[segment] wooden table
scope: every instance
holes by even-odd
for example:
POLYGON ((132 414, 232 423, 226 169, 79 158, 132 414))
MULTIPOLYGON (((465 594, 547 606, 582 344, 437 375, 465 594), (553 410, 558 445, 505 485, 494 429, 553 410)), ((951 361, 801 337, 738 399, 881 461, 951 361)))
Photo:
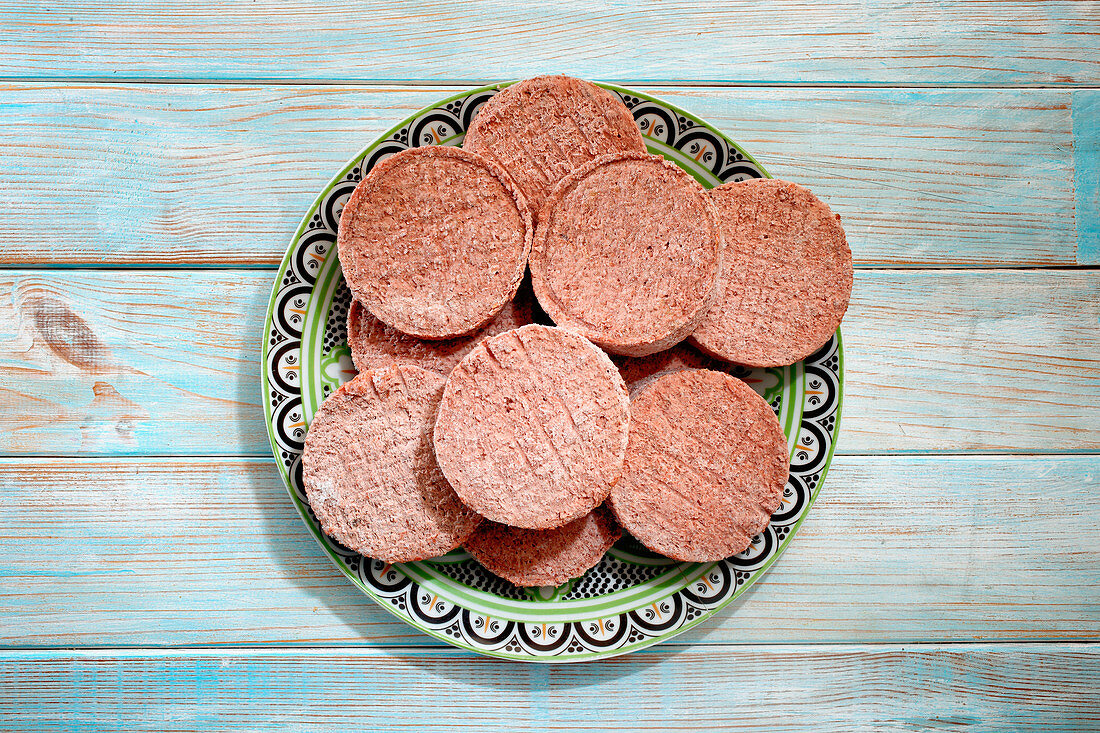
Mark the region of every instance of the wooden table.
POLYGON ((0 644, 0 730, 278 730, 456 729, 1079 730, 1100 727, 1100 92, 1100 2, 607 2, 329 2, 89 1, 0 5, 0 644), (451 649, 391 619, 332 568, 295 515, 269 453, 258 387, 261 328, 274 270, 302 213, 328 177, 363 145, 415 109, 465 87, 557 70, 653 92, 720 126, 776 175, 809 185, 843 215, 857 264, 853 301, 845 323, 846 392, 840 445, 822 495, 789 550, 765 578, 717 618, 665 645, 607 662, 557 667, 503 663, 451 649))

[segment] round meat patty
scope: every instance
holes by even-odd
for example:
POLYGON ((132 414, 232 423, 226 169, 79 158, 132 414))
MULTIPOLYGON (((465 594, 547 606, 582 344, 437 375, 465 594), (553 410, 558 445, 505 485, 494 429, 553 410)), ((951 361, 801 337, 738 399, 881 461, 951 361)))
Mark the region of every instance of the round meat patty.
POLYGON ((603 502, 620 475, 628 437, 629 405, 623 380, 607 355, 575 333, 553 327, 529 325, 483 340, 450 372, 433 434, 438 464, 464 503, 492 521, 528 529, 548 529, 560 526, 587 513, 603 502))
POLYGON ((610 352, 631 356, 642 356, 672 347, 692 332, 714 302, 721 268, 722 241, 712 207, 704 189, 687 173, 656 155, 630 153, 597 158, 562 181, 548 199, 538 225, 530 261, 534 289, 541 306, 557 325, 574 330, 610 352))
POLYGON ((337 243, 342 270, 353 295, 380 321, 409 335, 429 339, 451 338, 468 333, 487 323, 513 297, 523 277, 532 239, 532 218, 523 197, 500 167, 471 152, 455 148, 431 146, 405 150, 376 165, 354 190, 341 215, 337 243))
POLYGON ((640 131, 632 115, 619 98, 607 90, 583 80, 565 76, 541 76, 522 81, 498 92, 479 110, 467 132, 462 147, 494 160, 510 174, 525 196, 536 219, 543 203, 556 183, 577 168, 600 155, 617 152, 644 152, 646 148, 640 131))
POLYGON ((623 534, 608 509, 602 506, 595 510, 558 528, 543 530, 522 529, 487 521, 483 522, 463 546, 488 570, 518 586, 556 586, 570 579, 579 577, 595 565, 623 534))
POLYGON ((692 342, 714 356, 748 366, 782 366, 804 359, 826 343, 839 326, 847 308, 853 284, 852 256, 837 214, 805 188, 789 182, 772 179, 755 179, 744 182, 725 184, 709 191, 726 241, 722 278, 724 292, 691 336, 692 342))
POLYGON ((348 313, 347 338, 355 369, 362 371, 394 363, 413 365, 447 375, 476 344, 490 336, 534 322, 533 303, 534 299, 528 287, 521 287, 516 296, 484 327, 469 335, 452 339, 428 341, 409 336, 385 324, 373 317, 359 301, 353 300, 348 313))
POLYGON ((630 438, 622 477, 613 490, 609 503, 620 524, 649 549, 679 561, 713 561, 742 552, 768 524, 771 514, 778 510, 789 471, 788 447, 777 418, 767 403, 743 382, 726 374, 705 370, 690 370, 664 375, 635 394, 631 403, 632 420, 630 438))
POLYGON ((366 556, 390 562, 408 562, 442 555, 463 543, 481 519, 462 504, 442 474, 434 457, 431 432, 446 378, 433 372, 402 364, 364 372, 332 393, 318 409, 308 430, 302 460, 305 494, 325 533, 342 544, 366 556))

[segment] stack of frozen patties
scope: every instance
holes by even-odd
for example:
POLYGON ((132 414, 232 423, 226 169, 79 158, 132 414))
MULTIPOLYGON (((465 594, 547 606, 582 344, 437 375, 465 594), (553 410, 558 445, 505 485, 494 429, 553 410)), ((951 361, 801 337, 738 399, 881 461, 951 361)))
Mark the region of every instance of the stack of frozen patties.
POLYGON ((302 460, 306 495, 325 532, 354 551, 392 563, 428 559, 463 546, 490 571, 520 586, 557 585, 592 568, 626 530, 652 551, 680 561, 717 560, 743 551, 779 507, 789 472, 788 443, 771 406, 734 375, 735 366, 781 366, 806 358, 829 340, 845 313, 852 288, 852 262, 839 217, 805 188, 778 180, 751 180, 706 190, 690 174, 661 157, 649 154, 634 118, 615 94, 570 76, 527 79, 496 94, 476 114, 461 148, 423 147, 403 151, 375 166, 354 191, 341 216, 337 248, 353 301, 348 318, 348 341, 359 374, 328 397, 312 419, 302 460))

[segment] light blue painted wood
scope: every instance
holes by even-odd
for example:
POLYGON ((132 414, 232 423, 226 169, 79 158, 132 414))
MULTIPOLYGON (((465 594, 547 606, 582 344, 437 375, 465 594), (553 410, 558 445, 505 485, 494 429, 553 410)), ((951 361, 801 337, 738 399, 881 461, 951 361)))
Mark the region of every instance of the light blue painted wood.
POLYGON ((4 452, 44 454, 141 454, 164 455, 262 453, 270 451, 260 405, 260 342, 274 272, 160 271, 112 271, 10 271, 0 279, 0 422, 7 437, 0 437, 4 452))
POLYGON ((1076 220, 1077 224, 1078 248, 1077 260, 1079 264, 1100 265, 1100 90, 1084 90, 1074 92, 1073 103, 1073 118, 1075 149, 1076 220))
POLYGON ((1096 450, 1100 410, 1100 271, 894 271, 857 272, 852 301, 843 326, 846 385, 839 452, 892 453, 927 450, 1028 452, 1096 450))
MULTIPOLYGON (((0 270, 0 455, 270 455, 259 402, 259 350, 266 306, 274 275, 273 271, 107 270, 0 270)), ((846 382, 839 453, 939 451, 1100 451, 1100 330, 1100 271, 859 270, 844 327, 846 382)))
POLYGON ((0 731, 76 731, 109 729, 162 731, 375 730, 547 731, 697 730, 749 731, 950 731, 1085 731, 1100 725, 1100 652, 1096 645, 1043 645, 775 647, 749 645, 717 650, 648 651, 603 663, 550 667, 479 660, 458 652, 401 650, 383 653, 351 650, 117 651, 7 653, 0 658, 0 731))
POLYGON ((374 81, 405 80, 484 82, 560 71, 598 79, 712 82, 948 84, 1088 84, 1100 81, 1100 62, 1096 59, 1097 9, 1092 2, 997 2, 868 0, 864 1, 762 3, 746 0, 701 3, 683 0, 650 4, 556 0, 514 3, 503 0, 473 0, 460 5, 382 0, 354 0, 335 7, 320 0, 301 0, 290 6, 269 0, 131 2, 71 0, 59 4, 41 1, 6 4, 0 11, 0 75, 12 78, 122 78, 374 81))
MULTIPOLYGON (((24 264, 59 263, 272 264, 280 260, 299 220, 327 179, 361 148, 413 111, 460 88, 253 87, 190 85, 31 85, 0 86, 0 223, 0 262, 24 264)), ((1076 265, 1077 231, 1074 221, 1074 145, 1070 90, 889 90, 715 89, 675 87, 646 89, 712 122, 750 150, 772 173, 809 186, 842 215, 857 266, 1076 265)), ((1099 227, 1094 209, 1079 226, 1099 227)))
MULTIPOLYGON (((440 643, 395 620, 338 573, 308 533, 289 500, 271 460, 172 459, 3 459, 0 469, 0 647, 279 645, 432 646, 440 643)), ((807 643, 933 641, 1100 641, 1100 607, 1095 603, 1100 567, 1096 530, 1100 523, 1100 456, 1028 457, 839 457, 835 459, 820 497, 789 548, 771 570, 737 602, 674 642, 695 648, 739 643, 807 643)))
MULTIPOLYGON (((0 448, 17 454, 108 454, 109 459, 3 459, 0 469, 0 730, 370 728, 624 729, 927 730, 1079 730, 1100 728, 1100 653, 1094 643, 898 645, 906 641, 1059 641, 1098 639, 1097 457, 838 457, 820 501, 783 560, 737 604, 675 644, 607 663, 560 669, 494 663, 440 647, 386 616, 336 573, 305 533, 267 459, 177 458, 191 453, 267 454, 256 390, 258 334, 272 272, 77 271, 0 272, 0 448), (350 645, 341 649, 18 651, 17 646, 175 645, 350 645), (827 642, 806 646, 752 642, 827 642)), ((554 70, 637 85, 660 82, 658 93, 729 130, 775 173, 813 186, 844 216, 860 266, 1100 265, 1096 90, 803 89, 806 84, 1095 85, 1100 79, 1096 3, 662 3, 654 6, 473 2, 461 7, 363 2, 342 5, 171 1, 166 4, 36 3, 0 7, 0 76, 17 79, 252 79, 470 84, 554 70), (779 84, 796 88, 693 89, 676 82, 779 84)), ((323 179, 361 145, 405 114, 457 87, 42 84, 0 87, 0 261, 21 264, 272 264, 323 179)), ((1100 450, 1097 272, 860 272, 846 330, 848 387, 841 452, 1089 450, 1100 450)))

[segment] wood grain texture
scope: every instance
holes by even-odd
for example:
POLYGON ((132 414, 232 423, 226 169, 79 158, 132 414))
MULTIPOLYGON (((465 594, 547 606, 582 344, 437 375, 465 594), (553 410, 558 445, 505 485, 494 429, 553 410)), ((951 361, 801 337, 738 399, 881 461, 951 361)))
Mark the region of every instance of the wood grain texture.
POLYGON ((839 451, 891 453, 930 450, 967 451, 1096 451, 1100 446, 1100 271, 990 271, 985 273, 946 271, 876 271, 857 274, 852 303, 843 326, 845 356, 845 391, 839 451))
MULTIPOLYGON (((3 459, 0 471, 0 646, 65 647, 83 645, 439 645, 436 641, 394 619, 339 574, 308 533, 294 509, 270 459, 3 459)), ((717 617, 677 638, 676 644, 831 642, 1100 640, 1100 610, 1095 603, 1095 587, 1100 578, 1100 548, 1095 539, 1100 507, 1094 500, 1100 478, 1100 457, 959 457, 837 457, 818 501, 785 554, 759 583, 717 617)))
MULTIPOLYGON (((24 85, 0 85, 0 253, 0 263, 274 264, 281 259, 297 224, 329 177, 369 142, 418 108, 461 90, 457 87, 258 87, 190 85, 24 85)), ((708 120, 740 142, 774 174, 810 186, 843 216, 857 266, 1021 266, 1077 264, 1077 238, 1100 228, 1100 209, 1086 206, 1091 157, 1084 153, 1095 125, 1083 93, 1064 90, 713 89, 641 87, 708 120), (1083 167, 1075 195, 1074 162, 1083 167), (1075 151, 1074 130, 1085 139, 1075 151)))
POLYGON ((461 4, 357 0, 334 7, 319 0, 301 0, 291 5, 270 1, 81 2, 0 5, 1 76, 12 78, 96 77, 219 80, 411 80, 476 82, 558 72, 603 79, 725 82, 946 84, 1089 84, 1100 80, 1095 2, 1005 2, 844 0, 828 3, 788 0, 765 4, 744 0, 704 3, 679 1, 637 6, 631 3, 548 0, 517 4, 498 0, 477 0, 461 4))
POLYGON ((117 270, 100 272, 56 271, 12 273, 0 277, 0 431, 0 453, 173 454, 259 452, 267 440, 259 399, 260 341, 273 273, 133 272, 117 270))
POLYGON ((1100 724, 1100 653, 1095 645, 1066 645, 1053 649, 1037 645, 926 646, 740 647, 717 650, 668 650, 644 652, 598 663, 552 667, 480 660, 459 652, 410 650, 383 652, 344 650, 153 651, 23 652, 0 656, 0 730, 39 731, 110 729, 172 731, 242 730, 500 730, 519 731, 575 730, 874 731, 954 730, 993 731, 1083 731, 1100 724))
POLYGON ((0 730, 486 730, 1074 730, 1100 729, 1100 545, 1096 541, 1100 432, 1100 272, 961 269, 1100 265, 1100 2, 949 1, 605 3, 481 0, 456 5, 355 0, 337 7, 317 1, 0 2, 0 249, 0 349, 0 456, 0 499, 0 730), (304 530, 269 457, 258 392, 260 332, 274 270, 298 221, 331 173, 369 141, 421 106, 471 86, 547 71, 624 83, 667 99, 726 130, 775 174, 810 186, 843 215, 859 270, 845 331, 847 379, 841 442, 822 495, 782 560, 735 604, 671 644, 608 662, 552 669, 490 661, 450 649, 393 619, 340 575, 304 530), (1092 455, 989 456, 967 452, 1076 452, 1092 455))
POLYGON ((1077 225, 1078 253, 1077 262, 1084 265, 1100 265, 1100 90, 1075 90, 1072 105, 1073 113, 1076 199, 1075 218, 1077 225))
MULTIPOLYGON (((0 272, 0 455, 270 455, 260 404, 259 357, 262 326, 273 275, 271 271, 224 271, 31 270, 0 272)), ((853 300, 845 321, 845 392, 839 453, 890 453, 920 451, 1100 451, 1100 271, 1063 271, 857 270, 853 300)))

